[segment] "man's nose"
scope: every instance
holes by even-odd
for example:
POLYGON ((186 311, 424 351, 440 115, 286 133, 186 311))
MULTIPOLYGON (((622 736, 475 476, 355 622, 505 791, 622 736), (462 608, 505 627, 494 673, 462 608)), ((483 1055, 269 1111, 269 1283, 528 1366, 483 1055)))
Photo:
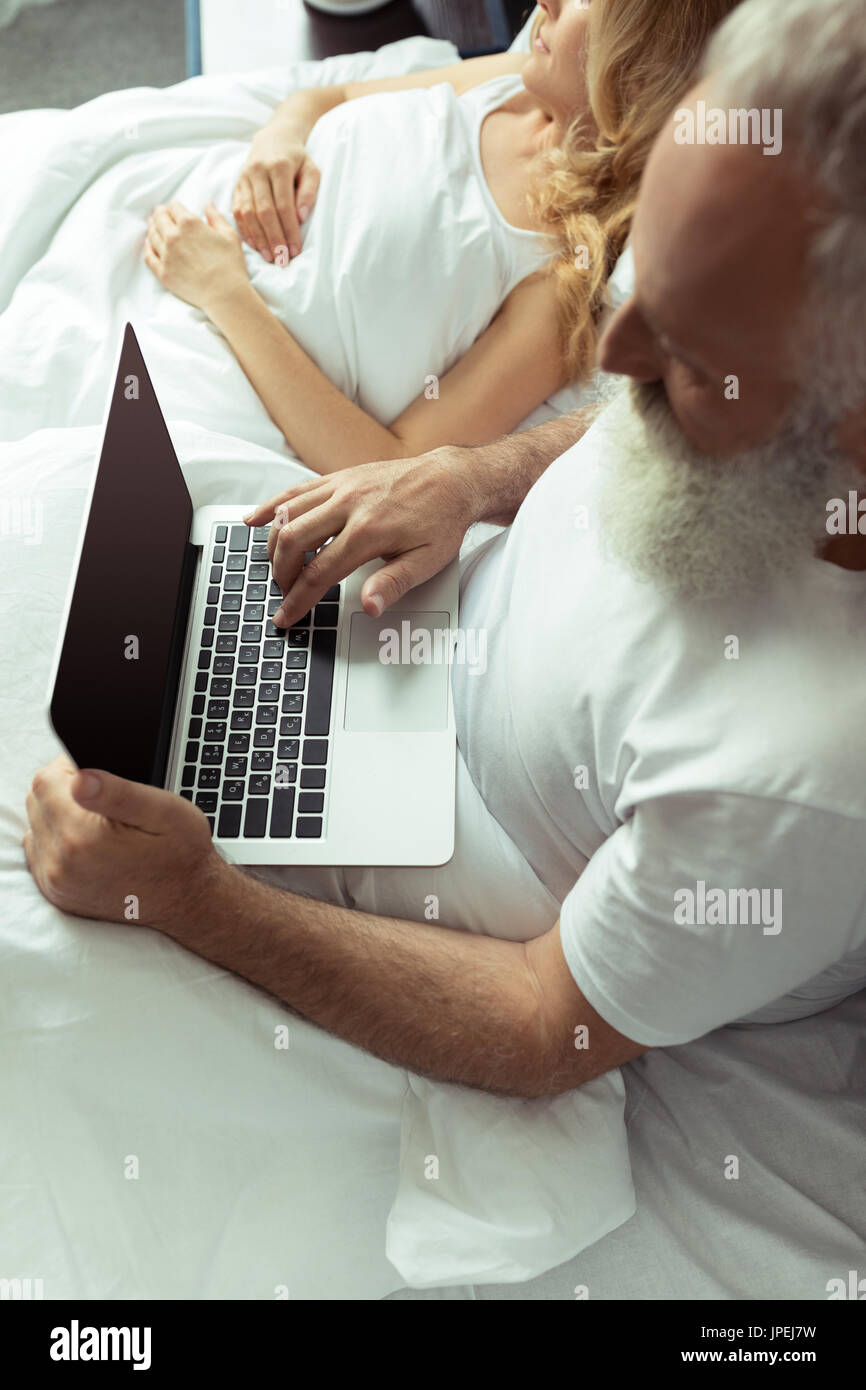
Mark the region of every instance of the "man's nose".
POLYGON ((663 361, 652 335, 632 300, 628 300, 616 313, 603 334, 598 347, 598 366, 606 372, 628 376, 639 382, 655 382, 663 376, 663 361))

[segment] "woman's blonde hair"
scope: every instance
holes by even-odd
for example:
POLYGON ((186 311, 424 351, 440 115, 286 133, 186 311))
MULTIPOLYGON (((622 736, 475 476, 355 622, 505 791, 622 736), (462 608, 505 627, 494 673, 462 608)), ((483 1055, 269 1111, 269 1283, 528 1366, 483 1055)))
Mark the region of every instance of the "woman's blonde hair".
MULTIPOLYGON (((560 246, 554 265, 565 364, 569 380, 583 378, 594 369, 600 316, 604 307, 607 280, 622 250, 631 226, 641 174, 655 138, 676 105, 695 80, 703 48, 711 32, 739 2, 738 0, 598 0, 590 6, 586 77, 589 104, 598 133, 594 147, 587 150, 580 117, 573 119, 562 144, 544 157, 541 180, 529 197, 534 212, 560 246)), ((546 14, 539 10, 530 38, 533 43, 546 14)))

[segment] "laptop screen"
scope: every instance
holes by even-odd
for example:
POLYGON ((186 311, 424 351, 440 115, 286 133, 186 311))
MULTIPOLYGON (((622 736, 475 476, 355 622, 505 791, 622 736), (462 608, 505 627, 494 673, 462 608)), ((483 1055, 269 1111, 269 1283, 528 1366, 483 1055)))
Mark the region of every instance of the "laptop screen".
POLYGON ((192 579, 194 554, 189 539, 194 509, 133 330, 126 326, 50 709, 53 727, 78 766, 101 769, 140 782, 160 785, 164 777, 192 579))

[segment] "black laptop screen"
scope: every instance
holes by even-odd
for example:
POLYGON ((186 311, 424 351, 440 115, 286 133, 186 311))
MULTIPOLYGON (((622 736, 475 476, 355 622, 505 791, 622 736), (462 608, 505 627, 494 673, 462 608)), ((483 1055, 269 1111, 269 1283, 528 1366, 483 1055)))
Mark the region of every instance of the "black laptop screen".
POLYGON ((191 501, 132 327, 126 327, 51 705, 52 724, 77 765, 102 769, 141 782, 157 784, 163 781, 169 729, 177 682, 177 665, 188 605, 192 554, 189 539, 192 517, 191 501))

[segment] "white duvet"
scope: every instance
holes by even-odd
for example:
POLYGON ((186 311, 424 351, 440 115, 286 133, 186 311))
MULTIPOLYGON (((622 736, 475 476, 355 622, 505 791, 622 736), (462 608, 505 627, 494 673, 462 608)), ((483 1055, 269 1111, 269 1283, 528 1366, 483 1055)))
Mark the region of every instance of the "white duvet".
MULTIPOLYGON (((372 54, 240 79, 200 78, 167 92, 141 91, 102 98, 75 113, 40 112, 0 119, 0 309, 0 501, 0 622, 4 659, 0 704, 4 753, 0 791, 0 1115, 0 1277, 41 1279, 45 1297, 377 1298, 401 1287, 525 1279, 565 1260, 629 1217, 634 1203, 622 1115, 623 1085, 617 1072, 568 1097, 526 1104, 429 1083, 379 1061, 301 1021, 261 993, 151 932, 80 921, 52 909, 36 892, 22 859, 23 801, 33 772, 58 750, 44 713, 48 677, 114 355, 119 302, 131 289, 132 208, 161 197, 169 179, 179 167, 176 133, 199 175, 208 140, 247 140, 290 86, 425 67, 453 59, 452 45, 414 39, 372 54), (130 164, 127 202, 121 193, 130 138, 151 142, 130 164), (431 1153, 441 1160, 436 1187, 424 1174, 431 1153), (289 1047, 276 1046, 287 1023, 289 1047)), ((154 377, 195 504, 260 499, 302 476, 227 354, 220 369, 209 329, 190 311, 166 299, 153 281, 154 315, 141 335, 146 358, 150 331, 154 377)), ((422 915, 421 878, 441 873, 449 921, 479 930, 486 916, 507 936, 552 923, 558 909, 507 838, 492 827, 462 771, 457 814, 462 851, 448 870, 410 870, 403 879, 328 871, 320 891, 374 909, 422 915)))

